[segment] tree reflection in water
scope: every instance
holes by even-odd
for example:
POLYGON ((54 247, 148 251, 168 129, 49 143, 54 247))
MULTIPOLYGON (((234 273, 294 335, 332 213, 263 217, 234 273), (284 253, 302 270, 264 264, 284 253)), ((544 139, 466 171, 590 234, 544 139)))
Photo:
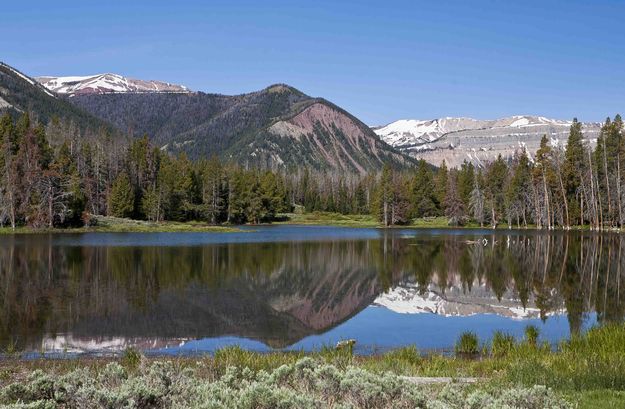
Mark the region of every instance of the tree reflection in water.
POLYGON ((232 335, 259 340, 273 347, 288 346, 308 335, 323 333, 352 317, 373 302, 378 295, 394 287, 409 284, 425 293, 433 284, 442 291, 460 286, 466 295, 479 285, 500 300, 513 298, 522 305, 539 308, 543 320, 552 312, 565 308, 572 333, 579 332, 586 314, 595 311, 599 322, 622 321, 624 314, 621 288, 623 240, 619 234, 512 231, 484 235, 452 230, 438 234, 404 230, 389 230, 381 232, 380 239, 216 244, 197 246, 130 247, 65 245, 58 243, 58 236, 48 235, 3 239, 0 251, 0 346, 16 345, 22 349, 38 350, 44 337, 66 334, 87 339, 114 337, 158 341, 232 335))

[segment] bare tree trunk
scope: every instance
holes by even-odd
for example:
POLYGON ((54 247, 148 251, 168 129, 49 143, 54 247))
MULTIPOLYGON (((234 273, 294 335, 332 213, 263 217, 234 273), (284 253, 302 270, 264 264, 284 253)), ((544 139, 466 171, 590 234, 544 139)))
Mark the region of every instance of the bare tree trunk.
POLYGON ((622 227, 623 225, 623 211, 622 207, 621 186, 621 182, 620 159, 620 152, 618 152, 617 155, 617 198, 619 218, 619 227, 623 228, 622 227))
POLYGON ((543 168, 542 172, 543 180, 543 184, 547 214, 547 228, 551 230, 551 221, 550 206, 548 192, 546 181, 546 177, 543 168))
POLYGON ((384 226, 387 227, 388 225, 388 204, 386 199, 384 199, 383 207, 384 219, 384 226))
POLYGON ((52 188, 52 184, 50 181, 50 185, 48 187, 48 214, 49 220, 48 222, 49 228, 53 228, 53 221, 54 217, 53 210, 53 202, 54 198, 52 188))
POLYGON ((560 170, 559 171, 560 167, 558 165, 558 177, 561 190, 561 192, 564 204, 566 219, 566 228, 569 229, 570 227, 570 223, 568 207, 568 199, 566 195, 566 191, 565 191, 560 170))
POLYGON ((597 203, 595 198, 594 189, 594 179, 592 167, 592 164, 591 153, 589 149, 588 153, 589 163, 590 177, 591 195, 592 205, 593 203, 595 218, 594 216, 595 222, 595 228, 598 228, 598 214, 597 203))
POLYGON ((610 219, 608 221, 611 225, 612 219, 612 212, 611 201, 610 188, 608 171, 607 164, 607 160, 606 143, 605 144, 604 142, 603 147, 604 168, 606 187, 607 191, 607 195, 608 213, 607 217, 610 219))

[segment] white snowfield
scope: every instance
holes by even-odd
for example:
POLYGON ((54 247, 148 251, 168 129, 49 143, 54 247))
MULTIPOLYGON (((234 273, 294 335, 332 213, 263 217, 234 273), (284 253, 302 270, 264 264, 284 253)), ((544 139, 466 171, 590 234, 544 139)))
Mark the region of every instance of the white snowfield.
POLYGON ((185 93, 190 91, 187 87, 180 85, 159 81, 130 79, 117 74, 107 73, 88 76, 69 76, 59 77, 47 76, 37 77, 36 80, 49 90, 61 94, 77 95, 82 94, 121 93, 185 93))

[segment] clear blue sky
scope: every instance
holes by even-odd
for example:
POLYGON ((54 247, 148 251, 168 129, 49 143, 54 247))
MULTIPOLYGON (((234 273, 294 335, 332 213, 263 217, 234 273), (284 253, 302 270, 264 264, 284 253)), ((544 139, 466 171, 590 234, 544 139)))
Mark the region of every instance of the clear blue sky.
POLYGON ((7 1, 0 7, 0 59, 31 75, 77 75, 111 72, 142 79, 157 79, 184 84, 195 90, 232 94, 257 90, 276 82, 288 83, 313 96, 323 96, 351 112, 369 124, 382 124, 401 118, 432 118, 443 116, 501 117, 513 114, 536 114, 563 119, 600 120, 617 112, 625 113, 625 1, 376 1, 172 1, 81 1, 7 1))

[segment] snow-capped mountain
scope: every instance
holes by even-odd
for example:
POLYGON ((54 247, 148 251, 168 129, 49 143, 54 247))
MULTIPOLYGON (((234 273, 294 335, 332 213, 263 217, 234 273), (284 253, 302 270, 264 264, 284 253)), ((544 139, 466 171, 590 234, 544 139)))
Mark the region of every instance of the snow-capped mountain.
MULTIPOLYGON (((523 115, 490 120, 480 120, 469 118, 456 118, 448 117, 430 120, 399 120, 382 127, 374 128, 375 133, 383 140, 392 146, 415 157, 424 159, 435 165, 440 165, 444 159, 449 166, 456 167, 466 160, 480 166, 486 161, 494 159, 500 154, 505 157, 510 156, 520 150, 525 150, 531 157, 538 148, 543 135, 547 135, 554 145, 566 140, 572 122, 537 116, 523 115)), ((599 131, 600 124, 588 123, 584 125, 585 136, 592 141, 599 131)))
POLYGON ((456 131, 496 128, 510 128, 531 127, 543 125, 549 125, 570 127, 571 122, 550 119, 538 116, 513 116, 494 120, 480 120, 462 117, 458 118, 448 117, 430 120, 424 120, 404 119, 393 122, 387 125, 374 130, 382 139, 391 145, 398 148, 407 147, 412 147, 433 142, 437 140, 446 134, 456 131))
POLYGON ((77 95, 84 94, 123 93, 186 93, 191 91, 187 87, 160 81, 148 80, 142 80, 127 78, 117 74, 108 73, 88 76, 70 76, 60 77, 46 76, 38 77, 35 79, 49 90, 61 94, 77 95))

